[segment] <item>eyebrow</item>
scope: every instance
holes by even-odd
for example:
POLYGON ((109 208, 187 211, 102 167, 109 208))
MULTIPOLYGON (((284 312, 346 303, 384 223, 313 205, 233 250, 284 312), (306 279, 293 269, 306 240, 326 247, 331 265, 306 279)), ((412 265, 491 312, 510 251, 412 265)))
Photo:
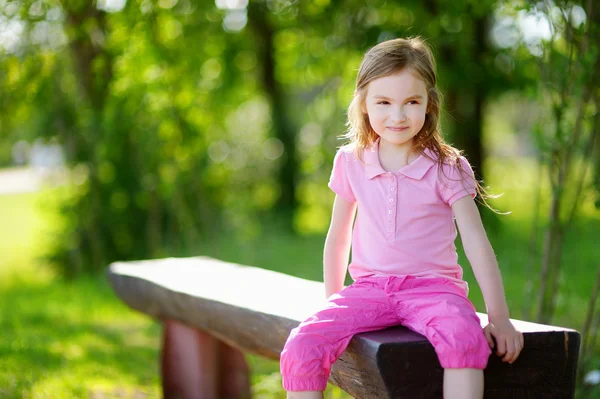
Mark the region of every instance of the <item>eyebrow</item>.
MULTIPOLYGON (((405 100, 414 99, 423 99, 423 96, 416 94, 406 98, 405 100)), ((391 99, 385 96, 380 95, 376 95, 372 98, 378 99, 382 99, 391 100, 391 99)))

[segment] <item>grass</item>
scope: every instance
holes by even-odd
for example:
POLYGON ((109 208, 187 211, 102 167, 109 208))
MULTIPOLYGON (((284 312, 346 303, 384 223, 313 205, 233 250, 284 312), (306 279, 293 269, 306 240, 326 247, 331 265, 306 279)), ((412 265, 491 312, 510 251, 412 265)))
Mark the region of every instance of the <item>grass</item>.
MULTIPOLYGON (((57 223, 52 214, 43 211, 43 205, 48 202, 48 191, 32 194, 0 196, 0 328, 3 333, 0 343, 0 398, 113 398, 157 398, 161 396, 158 365, 160 326, 152 320, 125 307, 115 296, 103 276, 81 278, 69 284, 61 281, 35 259, 51 237, 47 229, 57 223)), ((529 227, 531 223, 531 190, 521 164, 506 163, 501 174, 489 177, 506 195, 494 203, 503 210, 513 210, 512 215, 500 217, 499 227, 487 230, 496 251, 505 282, 508 302, 513 318, 523 318, 524 303, 528 303, 524 287, 536 274, 529 269, 529 227), (504 177, 512 173, 521 177, 518 182, 504 177)), ((259 239, 247 241, 216 239, 206 242, 198 249, 198 253, 240 263, 259 266, 314 280, 320 280, 323 236, 293 237, 278 231, 266 231, 259 239)), ((586 203, 567 237, 563 256, 565 273, 554 324, 580 329, 598 265, 597 254, 600 214, 586 203)), ((270 399, 283 397, 277 363, 252 356, 247 356, 253 371, 252 379, 254 398, 270 399)), ((479 311, 485 312, 484 302, 470 268, 461 252, 461 262, 471 289, 470 297, 479 311)), ((349 398, 337 388, 329 388, 327 398, 349 398)), ((600 367, 597 355, 594 361, 600 367)))
MULTIPOLYGON (((21 398, 157 398, 161 397, 158 362, 160 339, 160 326, 151 319, 129 309, 117 299, 103 276, 81 278, 71 282, 64 282, 58 279, 36 259, 48 242, 49 226, 57 221, 42 210, 49 197, 47 191, 33 194, 10 195, 0 196, 0 272, 0 328, 3 333, 0 342, 0 398, 14 399, 21 398)), ((281 235, 273 234, 263 250, 258 250, 256 243, 242 243, 233 251, 229 241, 224 240, 214 246, 207 243, 205 253, 248 264, 282 266, 284 259, 304 259, 293 264, 298 268, 290 271, 305 277, 319 278, 320 272, 317 265, 321 243, 321 238, 300 239, 296 244, 291 237, 280 239, 281 235), (306 257, 307 248, 312 257, 306 257), (213 253, 207 250, 212 246, 213 253)), ((253 397, 264 399, 281 398, 283 394, 277 362, 253 356, 247 356, 252 371, 253 397)), ((328 399, 350 398, 334 386, 327 390, 328 399)))
POLYGON ((159 397, 157 350, 159 343, 159 326, 147 318, 130 311, 116 299, 106 281, 101 277, 85 277, 71 283, 61 282, 35 261, 45 242, 45 235, 49 220, 39 207, 45 200, 45 193, 0 196, 0 254, 0 298, 0 328, 3 333, 0 343, 0 398, 60 398, 103 397, 159 397))
POLYGON ((1 397, 62 398, 84 397, 93 394, 114 397, 117 391, 132 396, 135 392, 143 393, 144 397, 159 397, 158 367, 156 362, 159 327, 144 317, 130 312, 118 303, 105 283, 94 279, 84 279, 68 285, 54 281, 34 281, 15 278, 2 288, 3 303, 0 309, 3 339, 0 345, 0 375, 1 397))

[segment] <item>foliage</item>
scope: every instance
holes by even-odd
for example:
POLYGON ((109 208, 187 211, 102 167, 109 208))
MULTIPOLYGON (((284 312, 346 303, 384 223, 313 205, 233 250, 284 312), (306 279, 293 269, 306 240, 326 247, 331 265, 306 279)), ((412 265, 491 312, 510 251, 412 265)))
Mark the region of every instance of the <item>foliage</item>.
MULTIPOLYGON (((536 66, 539 72, 539 80, 535 91, 531 93, 538 102, 535 124, 531 131, 538 149, 540 177, 537 182, 538 193, 534 198, 536 205, 534 215, 544 212, 548 214, 547 225, 539 223, 536 215, 532 242, 534 251, 539 251, 535 259, 540 266, 540 284, 535 286, 539 295, 533 303, 536 319, 541 322, 550 322, 554 311, 561 278, 561 249, 565 237, 584 200, 595 195, 589 172, 600 155, 600 151, 594 150, 600 138, 600 130, 593 116, 598 113, 598 88, 597 83, 600 78, 600 34, 598 16, 594 14, 590 2, 558 2, 554 3, 534 3, 513 11, 521 14, 523 19, 535 19, 544 21, 548 31, 548 36, 535 42, 520 41, 513 49, 513 53, 524 52, 527 48, 531 54, 528 58, 520 58, 521 62, 536 66), (547 184, 550 189, 550 203, 544 207, 539 191, 547 184), (541 230, 544 234, 543 244, 537 241, 541 230)), ((529 285, 530 296, 533 291, 533 285, 529 285)))
MULTIPOLYGON (((529 181, 538 191, 515 195, 518 202, 501 198, 500 209, 513 211, 512 218, 528 209, 533 218, 520 217, 516 223, 485 219, 490 235, 500 237, 494 245, 504 271, 522 285, 507 284, 508 303, 528 319, 535 313, 540 321, 559 320, 583 307, 582 293, 595 299, 588 304, 587 318, 569 324, 584 327, 586 348, 595 348, 594 340, 600 320, 591 278, 598 266, 588 247, 598 233, 598 205, 600 201, 600 152, 598 100, 598 14, 591 11, 592 1, 408 1, 402 2, 255 0, 248 2, 194 2, 190 0, 131 0, 121 9, 110 8, 119 2, 63 0, 0 0, 0 142, 0 165, 9 163, 11 146, 17 141, 57 140, 65 151, 70 183, 45 199, 48 207, 59 210, 45 260, 61 275, 72 278, 101 270, 111 261, 215 252, 229 240, 235 249, 225 246, 219 257, 240 256, 239 261, 259 264, 300 258, 285 272, 319 279, 322 272, 306 252, 318 255, 329 218, 331 194, 326 185, 332 157, 344 127, 344 112, 352 93, 356 69, 365 50, 377 42, 398 36, 423 35, 433 46, 438 60, 439 84, 446 97, 443 127, 457 147, 465 150, 477 173, 490 181, 507 170, 519 184, 524 184, 524 172, 511 167, 506 157, 538 156, 538 178, 529 181), (515 29, 516 25, 543 27, 546 20, 551 36, 515 29), (279 241, 268 235, 269 231, 310 234, 279 241), (509 109, 511 118, 498 116, 509 109)), ((598 367, 596 356, 585 358, 585 367, 598 367)), ((472 283, 473 300, 481 307, 481 295, 472 283)))
POLYGON ((250 237, 259 234, 259 219, 280 220, 296 232, 321 233, 327 228, 328 171, 339 136, 344 131, 344 115, 362 53, 376 42, 393 37, 422 34, 432 43, 439 56, 440 83, 452 115, 444 121, 446 130, 469 133, 455 135, 456 141, 465 147, 479 173, 482 114, 478 111, 487 97, 527 82, 514 70, 499 67, 496 61, 500 50, 484 39, 496 1, 466 1, 457 6, 438 1, 394 3, 378 0, 367 4, 356 1, 342 2, 252 1, 245 7, 234 9, 204 2, 178 1, 128 1, 122 10, 109 9, 109 2, 25 1, 0 2, 0 17, 22 30, 17 41, 0 49, 0 64, 7 73, 0 76, 0 99, 5 111, 0 117, 0 143, 56 137, 63 147, 74 185, 59 204, 64 220, 48 259, 65 277, 101 270, 109 261, 165 256, 174 246, 182 253, 192 253, 201 242, 213 234, 234 234, 250 237))
MULTIPOLYGON (((548 30, 546 38, 533 42, 521 41, 512 49, 515 54, 528 49, 532 56, 519 59, 535 65, 539 75, 538 85, 532 95, 538 102, 536 121, 532 131, 538 150, 538 170, 537 193, 534 197, 534 218, 530 241, 531 255, 526 269, 534 277, 527 283, 526 316, 533 315, 537 321, 548 324, 552 321, 566 281, 573 271, 566 268, 564 245, 568 239, 580 239, 573 230, 574 221, 581 215, 584 202, 595 202, 597 213, 600 194, 597 183, 600 178, 600 136, 600 93, 598 85, 600 78, 600 18, 591 1, 559 2, 527 3, 524 7, 511 9, 525 19, 543 21, 548 30), (542 194, 547 188, 547 202, 542 194)), ((595 260, 590 260, 591 267, 597 269, 597 284, 587 292, 592 296, 587 305, 586 319, 582 326, 583 343, 578 377, 580 382, 592 366, 591 353, 600 323, 600 316, 596 304, 600 281, 600 267, 595 260)), ((599 231, 597 226, 592 234, 597 237, 599 231)))

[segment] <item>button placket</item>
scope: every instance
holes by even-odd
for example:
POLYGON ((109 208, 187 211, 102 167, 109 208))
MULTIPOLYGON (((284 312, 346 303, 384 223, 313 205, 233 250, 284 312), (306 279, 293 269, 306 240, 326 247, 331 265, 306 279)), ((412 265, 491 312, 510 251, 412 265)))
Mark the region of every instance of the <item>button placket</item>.
POLYGON ((386 221, 388 234, 393 240, 394 234, 396 222, 397 202, 397 179, 393 174, 387 188, 387 216, 386 221))

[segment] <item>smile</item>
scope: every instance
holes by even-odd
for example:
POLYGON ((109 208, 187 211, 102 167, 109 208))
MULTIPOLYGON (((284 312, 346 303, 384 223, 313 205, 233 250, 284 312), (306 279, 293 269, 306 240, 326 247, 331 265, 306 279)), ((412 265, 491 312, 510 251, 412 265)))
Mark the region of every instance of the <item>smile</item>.
POLYGON ((404 127, 396 128, 388 127, 388 129, 393 131, 398 132, 403 131, 408 129, 408 127, 404 127))

